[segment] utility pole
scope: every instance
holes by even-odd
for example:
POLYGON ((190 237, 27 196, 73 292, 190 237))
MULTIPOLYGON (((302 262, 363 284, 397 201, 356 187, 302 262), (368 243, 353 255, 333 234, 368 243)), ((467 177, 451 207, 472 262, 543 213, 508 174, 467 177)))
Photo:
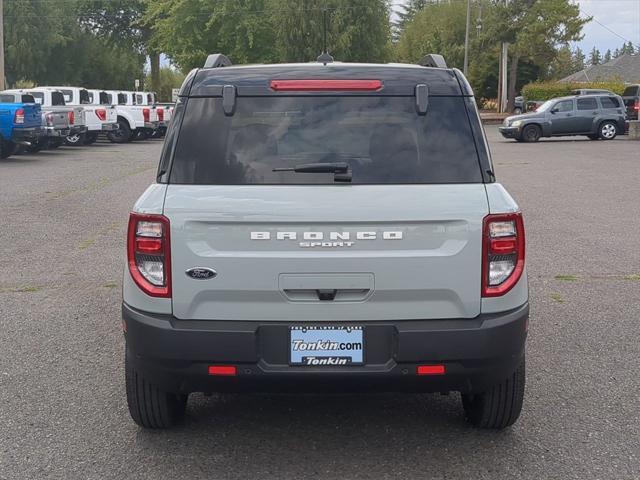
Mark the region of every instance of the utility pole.
POLYGON ((4 23, 3 8, 4 10, 3 0, 0 0, 0 90, 5 90, 5 70, 4 47, 4 23))
POLYGON ((466 24, 465 37, 464 61, 463 68, 463 72, 466 77, 468 73, 468 61, 469 39, 470 22, 471 10, 471 0, 467 0, 466 24))
MULTIPOLYGON (((502 42, 501 47, 501 53, 499 65, 498 105, 498 113, 504 113, 507 109, 507 73, 508 51, 508 42, 502 42)), ((507 7, 509 0, 505 0, 505 7, 507 7)))

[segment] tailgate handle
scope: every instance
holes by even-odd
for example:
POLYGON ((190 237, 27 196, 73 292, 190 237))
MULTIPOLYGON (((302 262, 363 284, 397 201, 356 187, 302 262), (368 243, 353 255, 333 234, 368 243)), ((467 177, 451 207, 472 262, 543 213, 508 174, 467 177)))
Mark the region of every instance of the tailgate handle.
POLYGON ((316 292, 317 296, 320 301, 333 301, 335 298, 337 293, 337 289, 317 289, 316 292))

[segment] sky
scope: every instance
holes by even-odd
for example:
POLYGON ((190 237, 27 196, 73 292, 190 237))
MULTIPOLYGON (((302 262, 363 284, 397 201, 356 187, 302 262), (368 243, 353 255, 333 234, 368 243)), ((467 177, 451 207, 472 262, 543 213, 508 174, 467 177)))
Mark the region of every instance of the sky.
POLYGON ((636 46, 640 46, 640 0, 577 0, 583 16, 591 16, 595 18, 583 28, 584 39, 576 44, 584 51, 590 51, 595 45, 603 54, 608 48, 613 51, 621 46, 624 41, 619 35, 633 42, 636 46), (601 23, 612 30, 615 34, 603 27, 601 23))
MULTIPOLYGON (((584 39, 572 45, 575 49, 577 45, 584 51, 589 52, 594 46, 604 53, 608 49, 614 50, 630 39, 635 45, 640 46, 640 0, 571 0, 579 5, 583 17, 591 16, 595 18, 583 28, 584 39)), ((402 4, 405 0, 392 0, 392 6, 402 4)))

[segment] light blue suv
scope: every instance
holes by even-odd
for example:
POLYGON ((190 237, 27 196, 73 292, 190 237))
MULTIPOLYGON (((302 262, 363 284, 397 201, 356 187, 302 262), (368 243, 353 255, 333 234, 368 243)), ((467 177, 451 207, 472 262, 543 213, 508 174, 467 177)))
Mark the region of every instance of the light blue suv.
POLYGON ((133 421, 147 428, 168 428, 183 415, 190 392, 257 391, 363 391, 460 392, 467 419, 477 427, 501 429, 515 422, 523 406, 525 375, 525 345, 529 313, 523 218, 515 201, 496 180, 471 87, 460 71, 447 68, 440 56, 427 56, 420 65, 331 63, 324 56, 319 63, 233 66, 225 56, 212 55, 203 69, 194 70, 185 80, 167 134, 156 180, 136 202, 129 219, 127 267, 124 274, 123 311, 127 400, 133 421))

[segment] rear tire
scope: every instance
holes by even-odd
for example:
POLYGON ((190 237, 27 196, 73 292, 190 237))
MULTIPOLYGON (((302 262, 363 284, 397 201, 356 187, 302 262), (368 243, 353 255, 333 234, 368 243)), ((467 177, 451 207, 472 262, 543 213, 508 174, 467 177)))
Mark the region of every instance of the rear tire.
POLYGON ((90 145, 96 142, 98 138, 98 133, 96 132, 89 132, 91 133, 87 133, 85 138, 84 143, 86 145, 90 145))
POLYGON ((525 361, 524 357, 514 373, 504 381, 485 392, 477 394, 462 394, 462 402, 467 421, 476 427, 487 429, 503 429, 515 423, 519 417, 522 409, 525 389, 525 361))
POLYGON ((166 429, 172 427, 184 417, 188 395, 180 395, 163 391, 145 379, 143 375, 134 368, 131 362, 127 351, 125 358, 125 369, 127 402, 130 414, 135 423, 145 428, 152 429, 166 429))
POLYGON ((605 121, 600 124, 598 131, 598 134, 601 139, 606 140, 613 140, 617 135, 617 127, 615 123, 611 121, 605 121))
POLYGON ((8 140, 2 139, 0 139, 0 159, 5 159, 12 155, 15 152, 16 148, 16 144, 13 142, 8 140))
POLYGON ((58 137, 49 139, 48 143, 47 148, 51 149, 55 149, 59 148, 62 144, 63 142, 61 138, 56 138, 58 137))
POLYGON ((64 138, 64 143, 69 146, 80 146, 84 144, 85 138, 87 136, 83 133, 78 133, 80 134, 71 135, 64 138))
POLYGON ((536 125, 528 125, 523 128, 521 136, 522 141, 529 143, 537 142, 541 138, 542 134, 540 127, 536 125))
POLYGON ((116 143, 126 143, 130 141, 132 136, 132 132, 127 121, 119 117, 118 122, 118 126, 117 130, 113 131, 107 133, 107 137, 111 142, 116 143))

